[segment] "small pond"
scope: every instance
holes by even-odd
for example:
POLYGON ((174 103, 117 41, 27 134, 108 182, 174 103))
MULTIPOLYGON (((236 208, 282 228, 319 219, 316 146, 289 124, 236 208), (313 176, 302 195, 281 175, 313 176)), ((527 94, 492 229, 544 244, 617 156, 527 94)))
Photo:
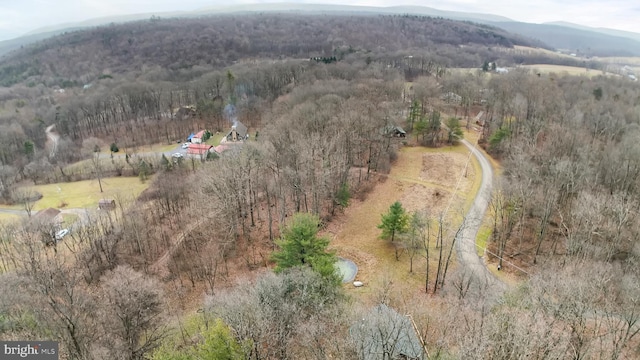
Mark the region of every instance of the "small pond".
POLYGON ((335 266, 338 270, 343 279, 343 283, 347 283, 352 282, 355 278, 358 269, 356 265, 353 261, 339 257, 337 263, 336 261, 335 266))

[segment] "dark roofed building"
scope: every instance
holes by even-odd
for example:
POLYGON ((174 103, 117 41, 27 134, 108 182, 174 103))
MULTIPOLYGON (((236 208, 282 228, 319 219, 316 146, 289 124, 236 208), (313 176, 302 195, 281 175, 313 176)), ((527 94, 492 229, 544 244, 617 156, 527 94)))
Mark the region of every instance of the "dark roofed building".
POLYGON ((34 215, 33 219, 42 223, 50 223, 54 224, 57 223, 61 223, 62 218, 60 210, 53 208, 48 208, 40 211, 34 215))
POLYGON ((406 137, 406 131, 402 128, 399 126, 389 124, 382 129, 382 133, 387 136, 394 137, 406 137))
POLYGON ((417 335, 412 323, 408 317, 401 315, 393 309, 381 303, 373 309, 366 317, 352 326, 349 332, 356 345, 360 359, 368 360, 389 359, 403 359, 422 360, 426 359, 423 345, 417 335))
POLYGON ((111 199, 100 199, 98 203, 99 209, 102 210, 112 210, 116 208, 116 205, 115 200, 111 199))
POLYGON ((245 125, 238 121, 236 121, 232 127, 230 131, 226 136, 226 141, 236 142, 239 141, 243 141, 247 139, 248 129, 245 125))

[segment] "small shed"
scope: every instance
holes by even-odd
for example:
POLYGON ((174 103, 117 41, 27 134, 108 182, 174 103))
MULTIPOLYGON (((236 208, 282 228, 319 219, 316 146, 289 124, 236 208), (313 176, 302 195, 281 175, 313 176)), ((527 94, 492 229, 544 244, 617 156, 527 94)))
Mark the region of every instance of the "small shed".
POLYGON ((116 205, 116 204, 115 200, 111 199, 100 199, 98 205, 100 210, 111 210, 115 209, 116 205))
POLYGON ((406 131, 402 128, 398 126, 390 124, 386 126, 382 129, 382 131, 383 135, 391 137, 406 137, 406 131))

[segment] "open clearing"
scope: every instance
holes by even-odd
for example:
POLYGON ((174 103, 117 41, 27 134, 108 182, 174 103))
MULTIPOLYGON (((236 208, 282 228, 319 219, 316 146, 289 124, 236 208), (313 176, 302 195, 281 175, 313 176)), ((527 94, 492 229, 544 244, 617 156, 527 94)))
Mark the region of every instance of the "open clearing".
POLYGON ((151 180, 142 183, 138 177, 117 177, 102 179, 102 185, 104 192, 100 192, 99 184, 97 180, 90 180, 67 183, 59 183, 29 187, 42 194, 43 198, 36 202, 34 206, 34 210, 42 210, 50 207, 57 208, 96 208, 99 200, 103 198, 122 199, 134 199, 143 191, 148 187, 151 180))
POLYGON ((220 144, 220 142, 225 135, 225 133, 219 132, 212 134, 212 135, 205 143, 212 146, 216 146, 220 144))
MULTIPOLYGON (((140 153, 163 153, 167 152, 172 151, 179 148, 180 143, 173 143, 169 144, 163 143, 158 143, 160 144, 142 145, 128 148, 123 146, 119 148, 119 152, 115 153, 114 152, 114 156, 121 155, 127 153, 131 154, 129 155, 140 153)), ((101 152, 103 154, 111 154, 109 146, 105 146, 101 152)))
POLYGON ((21 218, 20 217, 19 215, 18 215, 3 213, 0 212, 0 224, 5 224, 13 222, 21 218))
MULTIPOLYGON (((468 198, 472 200, 480 182, 479 173, 472 160, 467 167, 469 152, 463 145, 433 149, 419 147, 406 147, 399 151, 397 160, 388 176, 369 193, 364 201, 353 200, 350 206, 345 210, 345 214, 329 224, 326 232, 332 239, 330 247, 336 249, 338 255, 354 261, 358 267, 356 279, 365 283, 365 287, 359 288, 347 287, 350 292, 364 294, 363 301, 372 300, 375 295, 376 284, 392 281, 396 292, 411 296, 424 292, 425 267, 426 263, 424 257, 420 255, 414 258, 414 272, 409 274, 409 256, 403 252, 399 261, 395 261, 394 246, 389 242, 379 238, 381 231, 377 228, 382 213, 386 212, 393 202, 400 201, 408 211, 426 210, 431 218, 436 218, 448 208, 449 212, 445 215, 445 219, 453 219, 445 225, 447 231, 455 230, 459 224, 460 217, 455 214, 462 214, 469 203, 468 198), (458 193, 454 196, 455 185, 458 185, 458 193), (463 177, 466 169, 467 176, 463 177)), ((434 261, 429 268, 435 271, 434 261)), ((453 233, 445 232, 446 236, 452 237, 453 233)), ((436 231, 433 225, 431 231, 434 235, 436 231)))
POLYGON ((558 65, 544 64, 535 64, 531 65, 522 65, 518 67, 525 68, 534 70, 539 71, 546 74, 551 73, 566 73, 570 75, 584 75, 590 77, 601 75, 617 76, 615 74, 607 73, 600 70, 588 69, 589 68, 558 65))
POLYGON ((621 65, 640 66, 640 57, 594 57, 594 60, 601 61, 601 62, 619 64, 621 65))
POLYGON ((554 57, 573 59, 581 59, 578 57, 572 56, 568 54, 559 53, 551 50, 541 48, 537 48, 515 45, 513 48, 513 52, 521 54, 537 54, 550 56, 554 57))

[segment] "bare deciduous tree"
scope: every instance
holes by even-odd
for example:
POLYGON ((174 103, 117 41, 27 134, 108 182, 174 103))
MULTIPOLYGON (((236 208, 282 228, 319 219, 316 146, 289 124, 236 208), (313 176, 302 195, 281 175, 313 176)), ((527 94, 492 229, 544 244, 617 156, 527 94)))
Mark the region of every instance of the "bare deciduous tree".
POLYGON ((106 341, 110 344, 109 348, 112 358, 121 358, 131 360, 145 359, 158 346, 166 333, 161 317, 163 305, 163 293, 159 283, 125 266, 120 266, 105 275, 102 279, 102 287, 106 300, 102 314, 107 336, 106 341))

